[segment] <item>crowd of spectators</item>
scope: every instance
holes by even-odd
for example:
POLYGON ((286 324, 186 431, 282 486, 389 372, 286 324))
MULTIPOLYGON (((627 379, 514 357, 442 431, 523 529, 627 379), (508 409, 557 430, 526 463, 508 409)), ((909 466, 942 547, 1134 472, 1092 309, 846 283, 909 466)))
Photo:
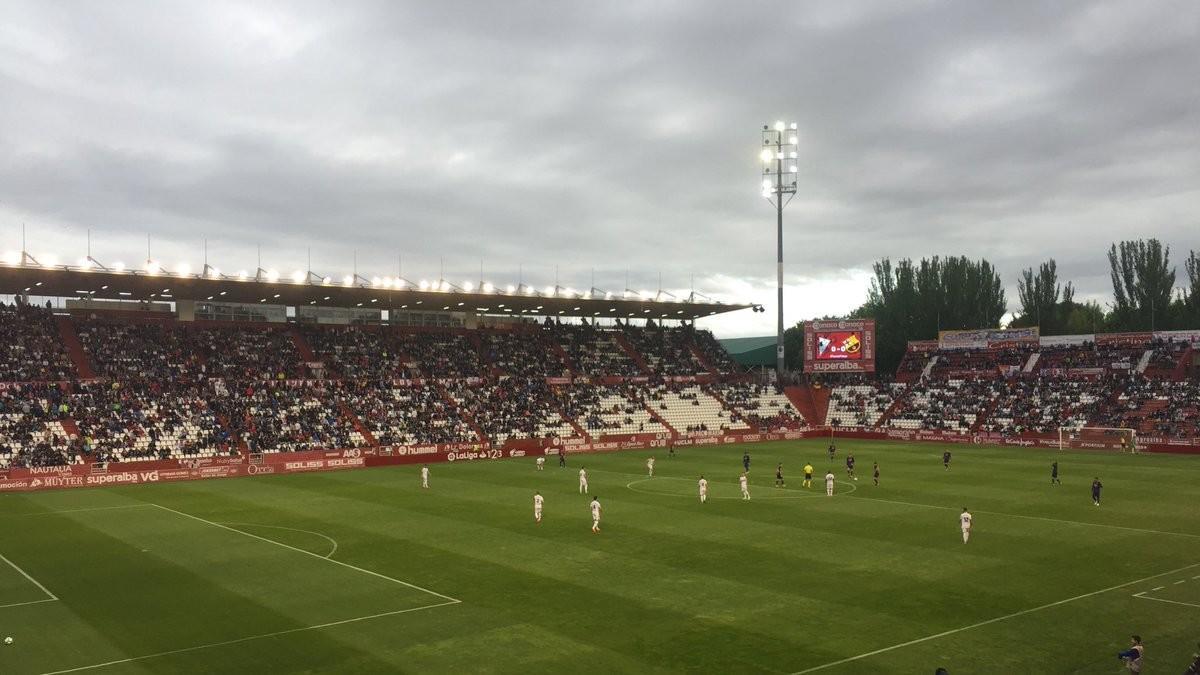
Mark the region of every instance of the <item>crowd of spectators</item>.
POLYGON ((67 399, 68 393, 55 384, 29 383, 0 389, 0 468, 59 466, 73 462, 78 448, 78 441, 69 437, 60 422, 71 414, 67 399))
POLYGON ((249 382, 230 390, 230 407, 247 448, 251 453, 261 453, 360 447, 367 444, 338 404, 335 384, 318 383, 295 386, 266 382, 249 382))
POLYGON ((427 384, 400 387, 378 382, 345 382, 336 392, 337 401, 352 410, 380 445, 412 445, 466 443, 478 441, 477 436, 466 420, 461 409, 448 399, 439 385, 427 384))
POLYGON ((364 327, 318 326, 306 325, 302 330, 302 334, 318 359, 322 362, 327 375, 340 376, 351 379, 414 379, 422 376, 415 362, 402 351, 402 343, 397 333, 388 330, 364 327))
POLYGON ((251 329, 233 326, 188 326, 185 337, 194 353, 201 359, 209 377, 275 380, 302 379, 309 375, 287 328, 259 327, 251 329))
POLYGON ((726 404, 731 412, 731 419, 741 419, 761 430, 787 428, 798 428, 804 426, 804 418, 783 392, 774 386, 743 382, 728 382, 724 383, 707 385, 701 390, 716 396, 726 404))
POLYGON ((77 378, 76 369, 67 350, 62 341, 50 309, 34 306, 18 300, 12 304, 0 303, 0 380, 8 382, 63 381, 77 378))
POLYGON ((399 334, 398 346, 401 352, 412 360, 426 377, 437 379, 466 378, 482 377, 486 372, 478 348, 465 334, 457 333, 420 332, 399 334))
POLYGON ((691 335, 687 328, 670 328, 652 324, 644 328, 625 327, 624 332, 625 339, 643 357, 652 373, 662 376, 680 376, 695 375, 707 371, 690 351, 691 335))
POLYGON ((81 453, 88 461, 99 462, 162 459, 184 459, 237 454, 236 439, 226 426, 219 423, 217 410, 223 400, 206 384, 184 384, 167 380, 115 380, 80 383, 69 398, 71 410, 81 436, 81 453))
POLYGON ((560 351, 553 334, 556 327, 538 327, 538 328, 515 331, 486 329, 479 331, 484 357, 488 363, 502 374, 521 378, 550 377, 563 377, 571 374, 559 355, 560 351))
POLYGON ((526 378, 500 377, 473 386, 458 380, 447 387, 459 406, 469 411, 473 420, 483 433, 496 443, 501 443, 510 438, 544 438, 576 436, 574 428, 559 412, 556 396, 544 378, 526 378))
POLYGON ((580 325, 559 325, 554 328, 559 343, 569 356, 574 370, 577 374, 587 376, 637 376, 643 374, 639 366, 625 351, 614 337, 614 331, 608 331, 586 324, 580 325))
POLYGON ((188 333, 175 325, 163 322, 121 322, 94 320, 80 323, 77 334, 96 375, 121 380, 171 382, 187 382, 203 378, 206 369, 195 344, 187 339, 188 333))
POLYGON ((564 414, 573 419, 593 436, 608 434, 660 433, 666 430, 647 410, 644 388, 631 384, 609 385, 579 385, 556 388, 556 394, 560 407, 564 414))
POLYGON ((722 374, 736 374, 742 372, 741 368, 727 350, 718 342, 710 331, 695 329, 690 323, 687 328, 696 347, 712 367, 722 374))

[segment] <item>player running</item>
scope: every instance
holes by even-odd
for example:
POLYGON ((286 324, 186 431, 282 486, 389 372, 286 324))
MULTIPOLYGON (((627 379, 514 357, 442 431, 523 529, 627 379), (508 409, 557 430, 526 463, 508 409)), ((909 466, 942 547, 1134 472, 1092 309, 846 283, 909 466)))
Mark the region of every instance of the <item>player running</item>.
POLYGON ((422 468, 420 473, 421 477, 422 489, 429 489, 429 469, 427 465, 424 465, 422 468))
POLYGON ((744 468, 744 472, 748 473, 750 469, 750 465, 751 461, 748 451, 743 454, 742 462, 744 468))
POLYGON ((534 499, 534 514, 535 522, 540 524, 542 521, 544 498, 539 492, 535 492, 534 499))
POLYGON ((806 463, 803 469, 804 474, 803 487, 810 488, 811 486, 812 477, 814 470, 811 464, 806 463))
POLYGON ((651 457, 646 460, 646 465, 648 472, 648 476, 652 478, 654 474, 655 458, 651 457))
POLYGON ((708 494, 708 481, 701 475, 698 482, 699 496, 700 503, 706 503, 708 494))
POLYGON ((581 467, 579 474, 579 494, 585 494, 589 491, 588 488, 588 476, 585 467, 581 467))
POLYGON ((968 511, 966 507, 964 507, 960 516, 960 523, 962 532, 963 544, 967 543, 969 538, 972 525, 972 516, 968 511))
POLYGON ((1059 471, 1058 462, 1054 461, 1051 466, 1051 485, 1061 485, 1061 481, 1059 478, 1059 471))
POLYGON ((540 456, 536 458, 536 471, 543 471, 545 464, 545 456, 540 456))
POLYGON ((852 452, 849 452, 847 456, 845 461, 847 473, 849 478, 856 481, 857 479, 854 474, 855 460, 852 452))
POLYGON ((1098 477, 1095 477, 1091 486, 1091 495, 1095 506, 1099 507, 1101 499, 1101 491, 1103 486, 1098 477))
POLYGON ((782 467, 782 463, 777 464, 775 487, 780 488, 785 487, 785 484, 782 467))
POLYGON ((946 471, 950 471, 951 453, 949 450, 943 452, 943 456, 942 457, 944 466, 946 471))
POLYGON ((879 466, 876 461, 873 465, 873 480, 875 486, 879 486, 880 476, 880 471, 879 466))
POLYGON ((600 533, 600 523, 602 511, 602 507, 597 497, 593 495, 593 499, 590 504, 590 508, 593 522, 592 527, 592 533, 600 533))
POLYGON ((739 484, 743 500, 750 500, 750 494, 748 486, 748 479, 746 473, 743 472, 739 478, 739 484))
POLYGON ((827 496, 834 496, 834 486, 836 478, 830 469, 825 476, 825 480, 826 492, 827 496))
POLYGON ((1118 653, 1117 657, 1124 661, 1127 669, 1132 673, 1140 673, 1142 669, 1142 661, 1144 650, 1140 636, 1136 635, 1131 635, 1131 646, 1128 650, 1118 653))

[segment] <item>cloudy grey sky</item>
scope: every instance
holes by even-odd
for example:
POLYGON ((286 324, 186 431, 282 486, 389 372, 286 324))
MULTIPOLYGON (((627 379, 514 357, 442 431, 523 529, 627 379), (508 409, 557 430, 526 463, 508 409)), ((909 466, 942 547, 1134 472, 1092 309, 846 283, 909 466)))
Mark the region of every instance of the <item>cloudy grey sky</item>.
POLYGON ((155 259, 200 267, 205 237, 211 261, 225 269, 252 268, 261 241, 264 267, 302 269, 310 247, 315 271, 346 274, 356 253, 360 272, 394 274, 400 256, 405 278, 437 278, 442 258, 447 279, 485 279, 551 285, 557 268, 562 286, 613 288, 666 288, 680 294, 692 285, 714 298, 762 302, 768 314, 740 313, 708 324, 721 336, 770 334, 775 320, 773 210, 759 195, 758 129, 777 119, 796 120, 800 130, 800 193, 786 213, 788 321, 851 309, 864 299, 870 262, 880 257, 956 254, 989 257, 1004 273, 1014 307, 1017 272, 1052 255, 1085 297, 1108 300, 1104 250, 1115 239, 1155 235, 1170 244, 1177 259, 1200 242, 1200 3, 1193 0, 1106 2, 647 2, 143 2, 6 2, 0 5, 0 249, 18 248, 21 222, 29 225, 30 249, 70 262, 83 254, 89 227, 96 258, 139 265, 150 234, 155 259))

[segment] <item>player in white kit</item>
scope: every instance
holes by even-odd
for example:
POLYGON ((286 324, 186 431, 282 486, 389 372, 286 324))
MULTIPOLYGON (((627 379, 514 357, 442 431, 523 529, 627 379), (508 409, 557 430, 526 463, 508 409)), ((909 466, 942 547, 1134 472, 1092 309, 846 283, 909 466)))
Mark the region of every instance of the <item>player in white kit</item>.
POLYGON ((964 544, 968 542, 969 537, 972 525, 972 516, 965 507, 964 507, 960 516, 960 522, 963 540, 964 544))
POLYGON ((585 468, 581 467, 579 474, 579 494, 585 494, 588 490, 588 484, 587 473, 585 468))
POLYGON ((828 497, 834 495, 834 486, 836 478, 830 469, 825 476, 826 493, 828 497))
POLYGON ((648 472, 649 477, 653 477, 654 473, 654 469, 655 459, 651 457, 647 459, 646 464, 648 472))
POLYGON ((541 456, 536 458, 536 470, 540 471, 544 470, 545 460, 545 456, 541 456))
POLYGON ((599 533, 599 526, 601 517, 602 509, 601 505, 597 497, 594 496, 590 504, 590 507, 593 521, 592 528, 592 533, 599 533))
POLYGON ((748 486, 748 480, 747 476, 744 471, 739 478, 739 484, 741 491, 743 500, 750 500, 750 494, 748 486))
POLYGON ((535 491, 534 502, 534 514, 535 522, 538 523, 542 522, 544 498, 541 494, 535 491))
POLYGON ((421 476, 422 488, 426 489, 429 488, 429 469, 427 465, 424 465, 421 470, 421 476))
POLYGON ((701 503, 705 503, 707 501, 708 487, 708 481, 701 475, 698 482, 699 494, 699 498, 701 503))

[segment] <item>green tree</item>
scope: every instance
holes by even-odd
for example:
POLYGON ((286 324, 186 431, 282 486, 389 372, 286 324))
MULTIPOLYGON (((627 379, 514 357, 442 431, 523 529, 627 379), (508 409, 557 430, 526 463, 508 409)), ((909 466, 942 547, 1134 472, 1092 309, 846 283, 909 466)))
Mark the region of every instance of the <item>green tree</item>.
POLYGON ((1123 241, 1112 245, 1108 253, 1114 296, 1113 312, 1110 318, 1112 327, 1119 330, 1150 330, 1170 327, 1170 306, 1176 278, 1176 269, 1169 264, 1170 248, 1156 239, 1123 241))
POLYGON ((1040 265, 1036 273, 1032 267, 1022 271, 1018 284, 1018 293, 1022 312, 1009 324, 1014 327, 1039 326, 1043 335, 1055 335, 1064 334, 1064 325, 1068 316, 1075 309, 1073 285, 1068 281, 1064 288, 1058 281, 1055 259, 1050 259, 1040 265))
POLYGON ((851 313, 851 318, 875 318, 877 327, 877 369, 886 372, 893 371, 903 357, 907 342, 911 340, 936 338, 939 330, 996 327, 1006 311, 1006 299, 1002 283, 993 266, 986 260, 973 261, 963 256, 942 258, 937 256, 921 260, 916 266, 910 259, 901 259, 894 264, 886 258, 874 263, 874 274, 866 303, 851 313))
POLYGON ((1181 328, 1200 328, 1200 258, 1195 250, 1191 250, 1184 262, 1184 266, 1188 281, 1187 287, 1183 289, 1180 300, 1181 328))

